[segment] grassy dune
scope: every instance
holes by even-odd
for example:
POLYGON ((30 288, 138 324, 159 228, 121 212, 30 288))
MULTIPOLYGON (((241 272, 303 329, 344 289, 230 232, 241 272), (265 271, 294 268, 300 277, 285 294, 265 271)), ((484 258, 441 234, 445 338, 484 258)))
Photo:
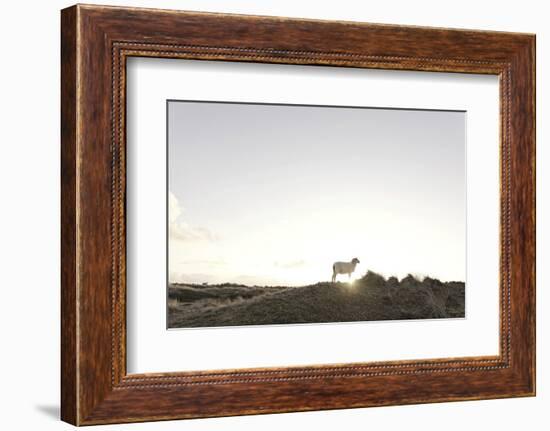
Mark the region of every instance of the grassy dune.
POLYGON ((208 285, 172 284, 168 290, 168 327, 173 328, 312 323, 392 320, 447 318, 464 317, 465 287, 463 282, 443 282, 428 277, 420 281, 410 275, 400 280, 394 277, 386 279, 370 270, 366 275, 352 284, 323 282, 312 285, 298 287, 248 286, 232 284, 208 285))

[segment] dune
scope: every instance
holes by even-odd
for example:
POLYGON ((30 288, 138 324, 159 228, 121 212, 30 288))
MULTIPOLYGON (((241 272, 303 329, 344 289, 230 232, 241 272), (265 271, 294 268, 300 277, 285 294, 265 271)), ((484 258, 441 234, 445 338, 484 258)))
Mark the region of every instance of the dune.
POLYGON ((464 318, 465 286, 463 282, 444 282, 428 277, 420 280, 410 275, 400 280, 394 277, 386 278, 370 271, 352 284, 340 282, 322 282, 312 285, 296 287, 272 286, 250 286, 231 284, 211 285, 171 284, 168 289, 168 328, 177 328, 316 323, 369 321, 416 319, 464 318))

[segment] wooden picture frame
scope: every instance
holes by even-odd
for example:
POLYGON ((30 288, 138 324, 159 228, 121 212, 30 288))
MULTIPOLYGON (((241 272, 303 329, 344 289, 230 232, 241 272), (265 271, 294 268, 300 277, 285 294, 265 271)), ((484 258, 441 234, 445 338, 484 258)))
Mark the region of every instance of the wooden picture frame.
POLYGON ((61 30, 61 141, 62 237, 61 416, 64 421, 78 425, 298 411, 527 396, 535 395, 535 35, 525 34, 415 27, 111 7, 78 5, 62 10, 61 30), (125 196, 125 64, 128 57, 135 56, 403 70, 492 74, 500 77, 501 216, 500 303, 500 355, 494 356, 237 370, 140 374, 126 374, 125 196))

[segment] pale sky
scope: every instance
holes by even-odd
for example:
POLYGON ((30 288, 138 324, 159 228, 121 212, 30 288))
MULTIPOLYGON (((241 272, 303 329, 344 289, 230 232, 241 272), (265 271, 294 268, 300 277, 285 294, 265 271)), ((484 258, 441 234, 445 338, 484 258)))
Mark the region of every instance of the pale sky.
POLYGON ((421 276, 427 275, 444 280, 465 280, 466 219, 465 168, 465 112, 332 107, 265 105, 168 101, 169 277, 170 282, 215 283, 231 282, 252 285, 301 285, 331 280, 333 262, 360 259, 354 278, 361 277, 367 270, 402 277, 409 273, 421 276))

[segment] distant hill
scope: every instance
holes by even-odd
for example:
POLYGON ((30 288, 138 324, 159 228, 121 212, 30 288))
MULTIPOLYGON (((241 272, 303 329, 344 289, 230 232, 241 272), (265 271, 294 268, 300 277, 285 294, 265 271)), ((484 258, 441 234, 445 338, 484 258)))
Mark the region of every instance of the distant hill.
POLYGON ((168 290, 168 326, 172 328, 313 323, 419 319, 452 318, 464 317, 465 287, 463 282, 444 282, 428 277, 421 280, 409 275, 401 280, 391 277, 387 279, 369 270, 366 275, 352 284, 324 282, 301 287, 251 286, 232 284, 211 285, 171 284, 168 290))

